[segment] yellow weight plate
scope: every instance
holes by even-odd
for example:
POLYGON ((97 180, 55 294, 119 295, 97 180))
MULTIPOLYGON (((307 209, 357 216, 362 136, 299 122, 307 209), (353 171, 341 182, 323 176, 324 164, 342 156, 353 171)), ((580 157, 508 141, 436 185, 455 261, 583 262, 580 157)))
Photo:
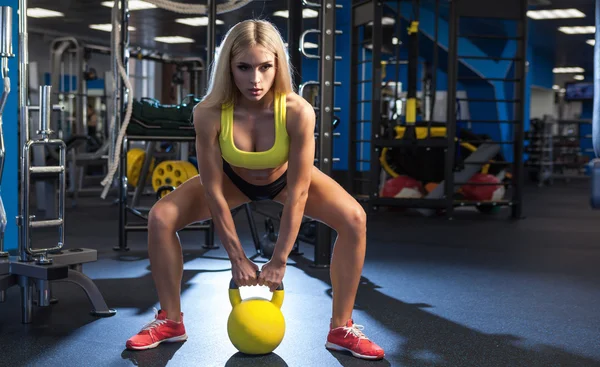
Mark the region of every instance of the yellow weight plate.
MULTIPOLYGON (((144 161, 146 155, 145 150, 138 148, 134 148, 127 151, 127 173, 128 184, 134 187, 138 184, 141 171, 144 161)), ((151 165, 148 173, 147 180, 151 178, 151 173, 154 169, 155 159, 152 159, 151 165)))
POLYGON ((198 172, 195 166, 189 162, 185 161, 163 161, 154 169, 152 177, 152 184, 154 191, 157 191, 161 186, 166 185, 177 187, 181 185, 184 182, 198 174, 198 172))

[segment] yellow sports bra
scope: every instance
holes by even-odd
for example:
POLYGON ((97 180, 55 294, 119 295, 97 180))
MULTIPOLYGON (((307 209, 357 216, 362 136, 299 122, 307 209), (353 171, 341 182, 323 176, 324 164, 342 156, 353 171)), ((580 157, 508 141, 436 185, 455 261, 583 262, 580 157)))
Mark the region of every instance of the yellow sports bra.
POLYGON ((231 165, 248 169, 266 169, 279 167, 288 160, 289 148, 289 138, 286 127, 286 95, 282 93, 276 95, 274 102, 275 143, 269 150, 258 152, 251 152, 239 150, 235 145, 233 134, 233 116, 234 108, 233 104, 226 104, 222 106, 221 113, 221 129, 219 137, 219 142, 223 159, 231 165))

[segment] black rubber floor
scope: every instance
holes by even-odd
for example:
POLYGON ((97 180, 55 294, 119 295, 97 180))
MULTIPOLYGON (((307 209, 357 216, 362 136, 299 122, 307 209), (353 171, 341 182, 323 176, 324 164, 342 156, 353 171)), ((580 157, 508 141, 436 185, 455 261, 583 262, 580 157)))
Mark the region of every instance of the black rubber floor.
MULTIPOLYGON (((153 317, 153 308, 158 306, 146 255, 144 234, 131 235, 131 252, 122 255, 112 250, 117 238, 116 208, 107 201, 93 198, 80 201, 79 207, 68 211, 67 246, 97 248, 100 261, 85 266, 84 270, 97 284, 110 306, 119 310, 113 318, 97 319, 89 315, 90 306, 83 292, 74 285, 59 283, 52 288, 59 303, 48 308, 36 309, 33 324, 24 325, 20 323, 19 291, 16 286, 8 290, 6 303, 0 305, 0 366, 331 366, 600 366, 600 321, 597 314, 600 301, 600 224, 600 213, 589 210, 587 185, 557 185, 551 188, 527 188, 526 220, 506 221, 506 213, 496 217, 467 212, 450 221, 440 218, 428 219, 394 213, 381 213, 370 217, 368 255, 354 313, 355 322, 365 326, 364 332, 387 351, 386 360, 377 362, 359 361, 345 354, 328 352, 324 347, 331 307, 329 271, 310 267, 311 246, 302 244, 306 257, 290 261, 285 278, 286 294, 283 309, 287 325, 286 337, 275 353, 264 357, 248 358, 237 354, 227 337, 226 322, 230 309, 226 288, 231 275, 223 249, 206 252, 201 249, 203 233, 183 232, 182 239, 185 256, 185 268, 182 300, 189 340, 183 344, 165 345, 151 351, 133 352, 125 350, 125 341, 153 317)), ((254 254, 246 222, 241 212, 236 219, 248 254, 254 254)), ((268 295, 265 290, 242 290, 243 295, 268 295)), ((48 239, 36 236, 41 243, 48 239)))

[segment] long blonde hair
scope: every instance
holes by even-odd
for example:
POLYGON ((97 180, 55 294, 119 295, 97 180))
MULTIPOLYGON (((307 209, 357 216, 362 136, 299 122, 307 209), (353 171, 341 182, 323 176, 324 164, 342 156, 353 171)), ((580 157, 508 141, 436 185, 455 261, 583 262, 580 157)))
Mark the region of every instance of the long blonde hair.
POLYGON ((276 61, 276 73, 273 88, 274 92, 287 94, 295 91, 292 79, 292 72, 286 47, 280 33, 274 25, 264 20, 246 20, 237 24, 228 31, 216 53, 211 67, 208 90, 202 101, 202 105, 206 107, 216 107, 228 103, 235 103, 238 92, 232 76, 230 63, 233 58, 248 48, 257 45, 263 46, 275 55, 276 61))

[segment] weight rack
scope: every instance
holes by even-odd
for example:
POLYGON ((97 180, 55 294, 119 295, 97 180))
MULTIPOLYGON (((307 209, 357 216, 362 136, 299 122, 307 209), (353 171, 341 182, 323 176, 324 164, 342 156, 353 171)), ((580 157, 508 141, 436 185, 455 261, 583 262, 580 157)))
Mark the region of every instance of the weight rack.
MULTIPOLYGON (((527 21, 526 13, 527 5, 525 0, 514 0, 490 4, 475 0, 456 0, 449 2, 447 120, 441 124, 447 129, 445 139, 433 139, 429 138, 412 140, 395 139, 386 135, 381 126, 382 60, 382 20, 384 12, 395 12, 385 3, 374 0, 352 0, 351 106, 350 119, 352 124, 350 132, 349 167, 348 173, 351 184, 351 193, 360 201, 367 204, 371 212, 383 207, 417 208, 424 215, 434 215, 437 210, 444 210, 448 218, 452 218, 456 206, 471 206, 494 205, 512 207, 512 218, 520 218, 522 213, 524 112, 527 21), (418 199, 378 197, 382 177, 380 155, 384 148, 410 149, 444 149, 446 159, 444 165, 444 181, 425 198, 418 199), (511 199, 494 202, 455 200, 453 194, 480 168, 489 162, 502 145, 513 145, 514 158, 512 162, 495 162, 512 166, 512 181, 501 184, 512 188, 511 199), (515 57, 501 59, 514 62, 514 75, 503 78, 492 78, 459 75, 459 61, 470 59, 497 60, 497 57, 458 55, 458 39, 485 38, 500 40, 517 40, 515 57), (456 166, 457 123, 470 125, 483 124, 510 125, 512 137, 506 141, 487 141, 465 160, 463 169, 459 171, 456 166), (457 98, 457 85, 459 80, 464 81, 498 82, 511 83, 514 88, 514 98, 502 100, 496 99, 457 98), (513 104, 513 119, 505 120, 460 119, 456 117, 459 102, 513 104), (459 33, 461 20, 484 18, 515 22, 514 37, 499 35, 472 35, 459 33), (369 26, 372 35, 371 39, 364 39, 369 26), (364 51, 367 42, 371 45, 370 54, 364 51), (370 74, 360 75, 361 68, 369 70, 370 74), (367 113, 361 114, 361 109, 370 109, 367 113), (361 169, 364 164, 370 165, 368 169, 361 169)), ((400 13, 396 10, 396 26, 403 21, 400 13)), ((437 24, 439 21, 439 4, 436 8, 437 24)), ((397 9, 405 1, 397 0, 397 9)), ((413 50, 409 50, 409 70, 410 63, 413 50)), ((427 120, 427 129, 433 124, 427 120)), ((437 34, 432 37, 437 41, 437 34)))

